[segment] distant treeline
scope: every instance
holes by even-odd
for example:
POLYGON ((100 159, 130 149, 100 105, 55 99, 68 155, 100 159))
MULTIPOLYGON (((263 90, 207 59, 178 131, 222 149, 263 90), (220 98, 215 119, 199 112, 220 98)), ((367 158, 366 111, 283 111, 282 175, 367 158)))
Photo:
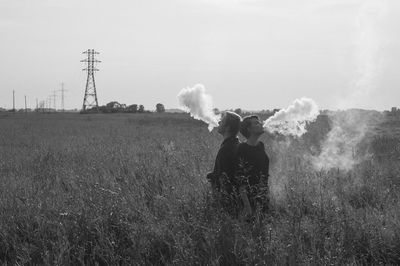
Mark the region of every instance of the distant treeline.
MULTIPOLYGON (((102 113, 150 113, 151 111, 144 109, 146 108, 142 105, 134 104, 129 105, 125 104, 122 104, 116 101, 111 101, 113 102, 110 102, 105 105, 99 106, 98 111, 102 113)), ((163 104, 159 103, 157 104, 156 105, 156 112, 160 113, 165 112, 165 108, 163 104)), ((86 110, 86 112, 94 112, 98 110, 95 108, 90 109, 86 110)))
MULTIPOLYGON (((86 109, 85 111, 81 111, 81 113, 95 113, 99 112, 104 113, 149 113, 153 111, 148 110, 147 111, 143 105, 133 104, 130 105, 122 104, 116 101, 113 101, 98 107, 99 108, 94 107, 86 109)), ((25 112, 56 112, 62 110, 57 110, 53 108, 45 108, 45 107, 33 109, 29 108, 25 109, 14 109, 16 110, 10 109, 8 110, 0 107, 0 112, 16 112, 20 113, 25 112)), ((156 109, 155 112, 161 113, 165 112, 165 108, 163 104, 159 103, 155 105, 156 109)), ((73 110, 64 110, 67 112, 79 112, 79 110, 75 109, 73 110)))

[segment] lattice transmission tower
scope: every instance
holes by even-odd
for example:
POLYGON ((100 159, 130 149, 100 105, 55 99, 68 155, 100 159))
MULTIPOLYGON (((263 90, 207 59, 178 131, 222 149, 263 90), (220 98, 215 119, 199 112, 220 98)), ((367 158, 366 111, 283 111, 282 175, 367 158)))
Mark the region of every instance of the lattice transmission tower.
POLYGON ((61 109, 63 113, 65 110, 64 106, 65 92, 69 90, 67 90, 64 88, 64 84, 65 85, 63 81, 61 84, 61 89, 59 90, 61 93, 61 109))
POLYGON ((97 52, 93 49, 87 49, 89 50, 83 52, 83 54, 87 54, 87 58, 80 61, 87 63, 87 67, 83 69, 83 71, 87 71, 87 79, 85 92, 82 109, 85 111, 89 108, 95 108, 98 112, 98 103, 96 89, 94 76, 94 72, 100 70, 95 67, 96 62, 97 63, 98 63, 102 62, 96 59, 95 60, 95 55, 99 54, 99 52, 97 52))

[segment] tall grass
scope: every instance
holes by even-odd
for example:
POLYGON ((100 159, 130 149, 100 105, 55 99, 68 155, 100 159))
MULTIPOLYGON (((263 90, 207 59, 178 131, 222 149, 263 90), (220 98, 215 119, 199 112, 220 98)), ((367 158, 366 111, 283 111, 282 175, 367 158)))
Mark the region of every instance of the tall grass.
POLYGON ((394 154, 400 143, 397 139, 376 139, 371 146, 378 151, 376 158, 358 165, 351 172, 336 170, 314 172, 300 154, 303 148, 301 142, 283 146, 265 139, 272 164, 270 181, 271 211, 264 220, 257 220, 250 223, 229 217, 212 200, 205 176, 212 168, 221 139, 215 132, 209 133, 202 123, 179 114, 107 115, 40 114, 0 117, 0 262, 5 265, 26 264, 61 265, 202 265, 325 264, 400 264, 399 154, 394 154), (391 155, 385 158, 387 150, 391 155))

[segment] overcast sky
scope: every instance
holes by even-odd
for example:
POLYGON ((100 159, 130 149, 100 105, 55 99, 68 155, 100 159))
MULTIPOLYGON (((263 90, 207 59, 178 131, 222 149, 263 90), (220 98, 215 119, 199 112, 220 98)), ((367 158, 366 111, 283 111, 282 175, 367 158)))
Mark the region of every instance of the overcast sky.
MULTIPOLYGON (((12 108, 12 90, 16 91, 16 106, 22 109, 25 94, 28 100, 28 106, 34 108, 37 100, 45 100, 65 82, 65 108, 81 108, 86 82, 86 73, 82 71, 84 58, 83 51, 90 48, 99 51, 98 59, 102 61, 97 67, 101 70, 95 74, 99 104, 103 105, 113 100, 128 104, 143 104, 146 109, 155 109, 155 105, 160 102, 167 108, 179 107, 176 96, 182 88, 202 83, 214 100, 214 105, 221 109, 242 107, 251 110, 279 108, 285 107, 295 99, 304 96, 313 98, 323 110, 354 107, 381 110, 400 105, 400 1, 396 0, 168 0, 133 0, 127 1, 77 0, 0 0, 0 107, 12 108)), ((58 91, 57 108, 60 108, 60 95, 58 91)))

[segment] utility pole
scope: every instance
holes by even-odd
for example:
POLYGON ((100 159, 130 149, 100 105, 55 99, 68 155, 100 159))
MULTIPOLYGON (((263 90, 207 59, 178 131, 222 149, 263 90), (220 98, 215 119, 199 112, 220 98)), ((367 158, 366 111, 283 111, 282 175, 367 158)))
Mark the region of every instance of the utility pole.
POLYGON ((56 98, 57 94, 56 96, 56 91, 54 88, 53 92, 54 93, 50 96, 53 97, 53 104, 54 110, 56 113, 56 98))
POLYGON ((13 111, 15 114, 15 90, 13 90, 13 111))
POLYGON ((51 111, 51 98, 52 96, 51 95, 47 97, 49 98, 46 99, 46 103, 49 114, 51 111))
POLYGON ((27 114, 27 108, 26 95, 24 95, 25 101, 25 114, 27 114))
POLYGON ((36 112, 40 111, 38 110, 39 106, 38 103, 38 99, 36 97, 36 112))
POLYGON ((95 60, 95 55, 100 54, 93 49, 88 49, 87 51, 83 52, 83 54, 87 54, 87 58, 80 61, 87 63, 87 67, 82 71, 87 71, 87 79, 82 109, 84 113, 85 112, 87 108, 96 108, 97 112, 99 111, 98 107, 98 103, 96 89, 94 76, 94 72, 100 70, 95 67, 96 62, 97 63, 98 63, 102 62, 96 59, 95 60))
POLYGON ((64 82, 62 82, 61 85, 61 91, 60 89, 61 93, 61 107, 63 113, 65 111, 64 106, 64 92, 68 91, 64 89, 64 82))
POLYGON ((43 99, 42 102, 41 100, 39 104, 41 109, 42 109, 42 113, 46 112, 45 111, 45 102, 43 99))

